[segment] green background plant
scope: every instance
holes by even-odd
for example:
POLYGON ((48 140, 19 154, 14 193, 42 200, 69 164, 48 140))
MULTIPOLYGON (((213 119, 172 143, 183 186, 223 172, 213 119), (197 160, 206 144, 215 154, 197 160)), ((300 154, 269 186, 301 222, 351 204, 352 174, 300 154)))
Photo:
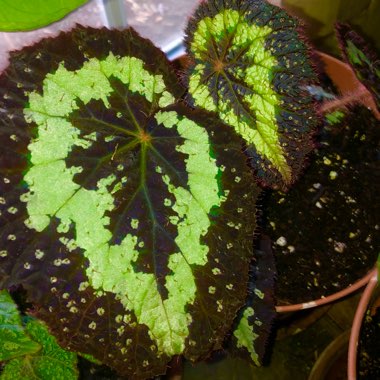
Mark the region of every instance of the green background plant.
POLYGON ((334 29, 334 25, 336 21, 347 22, 351 24, 375 45, 378 50, 380 50, 380 36, 378 26, 380 22, 380 0, 302 0, 283 0, 283 4, 286 9, 292 13, 300 17, 305 21, 307 33, 317 48, 338 56, 340 56, 334 29))
POLYGON ((31 30, 43 27, 59 20, 75 9, 87 2, 87 0, 27 0, 2 0, 0 10, 0 30, 8 32, 31 30))
POLYGON ((77 362, 77 354, 63 350, 57 343, 55 339, 49 332, 42 322, 29 317, 22 318, 10 294, 3 289, 0 293, 0 360, 6 363, 0 376, 0 380, 12 380, 16 379, 31 380, 72 380, 77 379, 78 371, 76 366, 77 362))

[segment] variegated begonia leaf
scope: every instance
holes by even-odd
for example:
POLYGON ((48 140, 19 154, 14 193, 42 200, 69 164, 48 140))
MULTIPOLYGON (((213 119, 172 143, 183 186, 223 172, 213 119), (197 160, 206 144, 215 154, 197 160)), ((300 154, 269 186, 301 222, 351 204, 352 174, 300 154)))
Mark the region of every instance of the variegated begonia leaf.
POLYGON ((374 49, 358 33, 351 29, 349 25, 339 23, 337 26, 337 33, 343 55, 346 61, 350 64, 359 80, 360 80, 373 95, 378 108, 380 109, 380 58, 374 49))
POLYGON ((293 19, 284 11, 262 0, 210 0, 201 4, 188 24, 186 41, 188 54, 193 61, 188 76, 190 98, 193 104, 218 113, 221 119, 243 137, 247 154, 260 182, 275 188, 285 188, 295 181, 304 165, 305 156, 312 148, 311 135, 316 125, 314 102, 304 87, 317 81, 310 62, 308 48, 303 40, 297 20, 293 19))
POLYGON ((45 321, 64 347, 92 356, 132 379, 143 379, 165 372, 167 364, 173 356, 181 354, 194 361, 208 356, 213 349, 219 348, 245 298, 249 263, 253 254, 252 239, 255 226, 255 201, 259 193, 241 150, 241 139, 227 126, 203 111, 195 112, 174 103, 184 93, 162 52, 130 29, 123 31, 79 27, 54 39, 48 39, 12 55, 10 65, 0 78, 1 125, 0 184, 1 215, 0 224, 0 269, 4 287, 20 283, 28 290, 30 299, 38 306, 37 316, 45 321))
POLYGON ((40 350, 41 346, 27 335, 23 326, 19 312, 15 303, 9 293, 5 290, 0 290, 0 362, 2 362, 16 357, 34 353, 40 350))
POLYGON ((261 237, 259 249, 255 250, 255 254, 256 258, 251 267, 247 298, 245 306, 241 309, 234 324, 232 338, 230 344, 230 349, 233 354, 249 359, 252 363, 258 366, 262 365, 264 360, 272 325, 275 317, 274 296, 274 282, 276 274, 275 264, 270 238, 261 237))
POLYGON ((17 379, 28 380, 49 380, 53 379, 60 380, 75 380, 78 378, 77 361, 77 354, 66 351, 58 345, 55 338, 51 335, 46 327, 43 323, 37 320, 30 318, 27 322, 25 328, 26 333, 42 348, 37 353, 20 356, 9 361, 5 365, 0 376, 0 380, 13 380, 17 379))

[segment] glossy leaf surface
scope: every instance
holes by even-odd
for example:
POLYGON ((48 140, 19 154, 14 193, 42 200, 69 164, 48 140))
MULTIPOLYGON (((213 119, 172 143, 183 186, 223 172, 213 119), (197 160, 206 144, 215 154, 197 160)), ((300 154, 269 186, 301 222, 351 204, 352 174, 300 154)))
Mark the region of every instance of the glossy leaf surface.
POLYGON ((220 346, 238 310, 244 302, 249 263, 253 253, 252 240, 255 223, 255 202, 258 192, 241 151, 240 138, 230 129, 203 112, 193 112, 180 105, 173 105, 183 92, 163 53, 131 30, 114 31, 78 28, 55 39, 48 39, 12 55, 10 66, 0 79, 2 90, 0 104, 6 115, 0 127, 1 139, 7 143, 0 157, 2 215, 0 221, 0 242, 3 252, 0 268, 5 286, 20 283, 27 288, 32 301, 39 306, 38 316, 44 320, 65 347, 94 357, 133 379, 147 378, 164 372, 171 357, 180 353, 191 360, 199 360, 220 346))
POLYGON ((17 307, 9 293, 5 290, 0 290, 0 361, 5 361, 16 357, 34 353, 40 350, 41 346, 27 335, 23 326, 17 307))
POLYGON ((189 91, 193 104, 218 113, 221 119, 243 137, 250 162, 257 174, 259 181, 272 187, 286 188, 297 178, 303 166, 306 154, 311 150, 311 134, 316 124, 313 100, 304 88, 308 84, 315 83, 316 79, 309 60, 308 48, 302 39, 297 21, 293 19, 282 10, 262 0, 236 1, 211 0, 200 5, 188 25, 186 42, 188 54, 193 60, 193 65, 189 72, 189 91))
POLYGON ((59 20, 75 9, 87 2, 87 0, 34 0, 30 1, 18 0, 2 0, 0 11, 0 30, 8 32, 23 31, 40 28, 59 20))

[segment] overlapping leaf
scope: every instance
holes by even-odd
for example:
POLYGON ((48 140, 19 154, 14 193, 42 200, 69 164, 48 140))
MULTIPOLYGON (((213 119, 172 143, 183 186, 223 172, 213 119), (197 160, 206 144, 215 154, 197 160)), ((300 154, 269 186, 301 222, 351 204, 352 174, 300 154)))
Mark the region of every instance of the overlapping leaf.
POLYGON ((276 275, 275 264, 270 239, 263 237, 260 241, 260 246, 255 252, 256 259, 251 268, 247 299, 244 307, 240 311, 233 327, 233 333, 229 348, 233 354, 249 359, 252 363, 258 366, 262 365, 265 357, 267 353, 266 350, 270 336, 272 324, 275 318, 274 297, 274 279, 276 275))
POLYGON ((279 8, 275 7, 263 0, 233 1, 211 0, 200 5, 189 23, 187 30, 187 52, 194 62, 189 72, 189 91, 193 104, 218 113, 222 120, 236 130, 244 138, 247 153, 260 181, 266 185, 285 188, 295 181, 303 166, 306 154, 311 150, 311 140, 310 136, 316 125, 313 100, 304 87, 316 81, 315 75, 310 64, 308 48, 300 36, 298 22, 279 8))
POLYGON ((294 303, 310 301, 325 295, 329 292, 343 289, 352 283, 352 279, 359 278, 372 268, 376 259, 377 252, 376 248, 380 243, 378 230, 380 223, 379 197, 380 191, 379 153, 380 141, 379 123, 369 110, 361 106, 357 106, 344 113, 339 111, 329 115, 320 136, 320 148, 301 180, 286 194, 280 192, 271 194, 265 208, 266 230, 272 239, 278 272, 277 287, 277 294, 280 301, 294 303), (289 267, 289 261, 306 270, 297 271, 297 275, 293 275, 293 267, 289 267), (324 275, 327 271, 331 274, 327 283, 324 275))
POLYGON ((78 28, 13 54, 10 66, 0 78, 0 107, 4 116, 0 126, 0 137, 5 148, 0 152, 0 198, 1 202, 0 237, 1 253, 0 272, 4 286, 20 283, 27 288, 32 301, 39 306, 38 316, 45 320, 64 346, 91 355, 132 378, 146 378, 163 372, 172 355, 183 354, 190 360, 201 359, 220 346, 244 300, 255 225, 255 201, 258 193, 241 152, 240 138, 229 128, 203 112, 194 112, 174 103, 183 92, 162 53, 131 31, 114 31, 78 28))
POLYGON ((357 77, 367 88, 373 95, 378 108, 380 109, 380 58, 372 47, 357 33, 345 24, 337 24, 337 32, 343 54, 345 59, 351 66, 354 70, 357 77))

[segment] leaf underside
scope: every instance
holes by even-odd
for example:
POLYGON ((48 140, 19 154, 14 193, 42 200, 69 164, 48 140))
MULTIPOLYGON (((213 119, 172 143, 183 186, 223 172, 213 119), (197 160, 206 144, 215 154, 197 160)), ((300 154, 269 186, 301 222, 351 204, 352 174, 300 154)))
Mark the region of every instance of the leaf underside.
POLYGON ((211 0, 200 5, 191 19, 186 30, 186 39, 187 51, 193 62, 188 74, 190 99, 193 104, 218 113, 222 120, 233 128, 243 137, 247 154, 260 182, 275 188, 285 188, 295 181, 303 167, 305 158, 312 148, 311 135, 316 125, 313 100, 304 87, 316 82, 316 77, 310 64, 308 48, 301 36, 302 32, 296 20, 292 18, 284 11, 262 0, 234 1, 211 0))
POLYGON ((278 274, 276 286, 276 294, 280 303, 292 303, 307 302, 343 289, 366 274, 375 263, 379 244, 380 188, 379 156, 380 136, 379 123, 369 110, 360 105, 349 110, 346 115, 339 111, 329 116, 319 136, 320 149, 316 151, 312 162, 299 182, 286 194, 272 192, 264 207, 265 219, 265 230, 272 239, 278 274), (307 270, 297 270, 294 276, 294 265, 307 270))
POLYGON ((339 23, 337 26, 337 35, 344 58, 350 64, 359 80, 360 80, 373 95, 378 109, 380 109, 380 58, 374 49, 358 33, 351 29, 349 25, 339 23))
POLYGON ((30 299, 38 306, 37 316, 45 321, 63 347, 92 356, 132 379, 144 379, 164 372, 171 356, 181 354, 193 361, 206 357, 221 344, 238 310, 244 302, 249 263, 253 254, 252 239, 255 226, 255 203, 258 193, 242 154, 240 138, 210 115, 189 110, 183 106, 174 104, 183 92, 164 55, 130 29, 122 31, 78 27, 72 31, 12 54, 10 65, 0 78, 0 107, 4 114, 0 126, 1 149, 0 154, 0 279, 4 287, 21 284, 28 290, 30 299))

